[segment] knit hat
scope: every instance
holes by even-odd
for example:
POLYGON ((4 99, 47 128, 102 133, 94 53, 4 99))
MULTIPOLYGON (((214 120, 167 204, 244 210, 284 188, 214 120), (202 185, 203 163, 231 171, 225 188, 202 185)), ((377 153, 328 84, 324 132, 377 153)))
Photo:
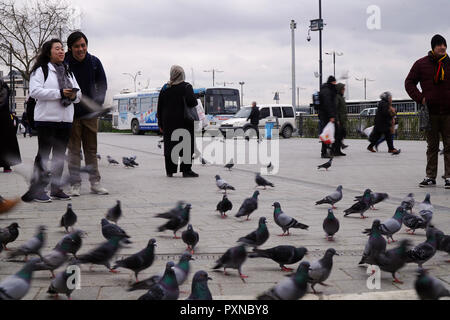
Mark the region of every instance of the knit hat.
POLYGON ((329 83, 336 82, 336 78, 333 76, 329 76, 327 82, 327 83, 331 84, 329 83))
POLYGON ((434 51, 434 48, 438 45, 444 44, 446 48, 447 46, 447 44, 445 38, 438 34, 435 34, 431 40, 431 47, 434 51))

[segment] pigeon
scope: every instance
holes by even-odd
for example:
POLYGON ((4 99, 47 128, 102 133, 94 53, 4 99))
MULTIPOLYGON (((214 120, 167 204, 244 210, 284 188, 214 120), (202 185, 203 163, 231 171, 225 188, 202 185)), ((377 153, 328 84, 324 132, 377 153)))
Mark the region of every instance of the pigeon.
POLYGON ((331 273, 333 265, 333 256, 335 255, 339 256, 335 249, 329 248, 321 259, 314 262, 310 264, 310 269, 308 274, 309 278, 308 282, 311 283, 311 288, 315 294, 320 292, 315 291, 314 287, 316 284, 320 284, 324 286, 329 286, 323 283, 323 282, 327 280, 331 273))
POLYGON ((226 268, 238 269, 239 274, 241 279, 245 284, 245 278, 249 278, 241 272, 242 265, 245 261, 247 257, 247 252, 245 247, 242 243, 241 245, 229 249, 216 261, 216 265, 212 269, 224 268, 224 275, 227 275, 226 268))
POLYGON ((51 252, 44 256, 36 262, 34 269, 35 271, 46 270, 50 270, 53 279, 55 276, 54 271, 60 267, 67 262, 68 258, 67 254, 71 247, 71 243, 68 241, 64 241, 59 245, 55 246, 55 248, 51 252))
POLYGON ((134 165, 130 159, 126 157, 122 157, 122 163, 124 164, 125 168, 134 168, 135 165, 134 165))
POLYGON ((108 241, 103 243, 89 252, 85 254, 78 256, 75 261, 76 264, 83 264, 88 263, 100 265, 104 265, 111 272, 116 273, 117 271, 111 268, 109 260, 116 254, 120 247, 120 241, 123 237, 115 236, 108 241))
POLYGON ((46 227, 42 225, 37 228, 36 234, 29 240, 25 244, 21 245, 18 249, 14 250, 9 254, 8 258, 11 259, 20 256, 25 255, 25 261, 27 261, 28 255, 35 254, 42 258, 41 252, 40 252, 46 241, 46 227))
POLYGON ((121 260, 116 261, 115 265, 111 268, 114 270, 120 267, 130 269, 135 272, 136 281, 138 281, 138 273, 150 267, 153 263, 155 256, 154 249, 156 246, 156 239, 150 239, 148 243, 146 248, 128 257, 121 260))
POLYGON ((443 297, 450 297, 450 292, 444 285, 441 281, 429 275, 425 269, 419 268, 418 273, 414 286, 417 294, 421 300, 437 300, 443 297))
POLYGON ((172 219, 173 218, 181 215, 183 211, 184 201, 178 201, 175 207, 166 212, 162 213, 156 215, 156 217, 168 219, 172 219))
POLYGON ((0 300, 20 300, 27 294, 30 289, 31 285, 32 276, 36 264, 39 260, 39 258, 33 258, 26 263, 16 274, 9 276, 0 282, 0 300))
POLYGON ((190 217, 191 204, 186 204, 181 213, 181 214, 174 216, 165 224, 157 228, 158 232, 161 232, 167 230, 172 230, 174 233, 174 239, 179 239, 181 238, 176 236, 176 232, 188 224, 190 217))
POLYGON ((1 196, 0 197, 0 214, 8 212, 13 208, 19 203, 21 199, 20 198, 14 199, 6 199, 1 196))
POLYGON ((97 159, 100 160, 101 160, 101 155, 97 153, 96 156, 97 159))
POLYGON ((410 229, 405 230, 407 233, 414 234, 416 229, 425 229, 427 226, 429 222, 422 218, 413 214, 407 213, 405 212, 403 219, 403 224, 410 229))
POLYGON ((148 292, 139 298, 138 300, 177 300, 179 296, 179 286, 173 269, 174 265, 173 261, 169 261, 166 265, 165 271, 163 277, 154 285, 150 288, 148 292))
POLYGON ((140 164, 136 163, 135 159, 136 161, 137 156, 133 156, 128 158, 130 162, 133 166, 140 166, 138 165, 140 164))
POLYGON ((259 186, 263 186, 265 191, 267 185, 268 186, 274 187, 274 184, 270 182, 264 178, 262 177, 260 173, 256 173, 255 181, 257 185, 257 187, 259 186))
POLYGON ((157 145, 160 150, 162 148, 163 140, 163 139, 162 139, 158 141, 157 145))
POLYGON ((60 240, 56 246, 56 248, 63 246, 65 246, 65 250, 67 250, 67 253, 71 253, 76 259, 76 253, 78 252, 82 245, 82 237, 84 237, 86 233, 84 231, 80 230, 74 230, 74 231, 64 237, 60 240))
POLYGON ((192 253, 190 254, 194 254, 194 248, 198 242, 199 240, 199 236, 198 232, 194 231, 194 230, 191 224, 188 224, 187 230, 183 231, 182 234, 182 238, 183 242, 187 244, 187 250, 188 250, 192 253))
POLYGON ((227 217, 226 212, 231 210, 233 206, 230 200, 228 199, 226 194, 224 194, 222 199, 217 205, 216 211, 219 211, 221 215, 221 218, 225 218, 227 217))
POLYGON ((107 158, 108 164, 119 164, 119 162, 114 159, 110 156, 108 154, 107 158))
POLYGON ((52 279, 51 283, 47 291, 47 293, 55 295, 58 297, 58 294, 65 294, 70 301, 71 299, 71 295, 75 288, 69 288, 67 283, 69 279, 73 274, 68 272, 67 269, 66 269, 56 274, 55 279, 52 279))
POLYGON ((340 201, 343 197, 342 189, 342 185, 339 185, 336 190, 332 193, 328 195, 322 199, 316 202, 316 205, 323 204, 331 204, 333 209, 335 209, 337 208, 333 205, 336 203, 340 201))
MULTIPOLYGON (((182 255, 178 264, 173 267, 178 285, 180 286, 184 283, 188 276, 190 271, 190 265, 189 261, 194 260, 189 252, 182 253, 182 255)), ((163 272, 158 275, 155 275, 147 279, 134 283, 127 291, 145 290, 149 290, 153 286, 158 283, 165 273, 163 272)))
POLYGON ((185 300, 213 300, 212 295, 209 289, 207 284, 208 280, 212 280, 205 271, 201 270, 196 272, 193 278, 192 282, 191 293, 187 299, 185 300))
POLYGON ((9 243, 13 242, 17 239, 19 235, 19 231, 18 228, 20 228, 18 224, 14 222, 15 223, 11 223, 8 227, 4 228, 0 228, 0 241, 1 245, 6 251, 9 250, 6 246, 9 243))
POLYGON ((248 258, 266 258, 270 259, 279 264, 282 271, 292 271, 294 270, 285 266, 287 264, 294 264, 301 260, 306 255, 308 251, 305 247, 301 247, 297 248, 293 246, 287 245, 281 245, 272 248, 263 250, 261 249, 253 249, 253 252, 248 254, 248 258))
POLYGON ((402 200, 401 205, 402 206, 411 213, 412 213, 412 208, 413 208, 415 204, 414 195, 413 193, 410 193, 402 200))
POLYGON ((324 168, 326 169, 327 172, 329 167, 330 168, 332 164, 332 159, 333 161, 332 157, 330 160, 323 164, 319 165, 317 169, 324 168))
POLYGON ((370 205, 371 197, 371 191, 370 189, 366 189, 364 193, 363 198, 359 200, 349 208, 343 211, 345 212, 344 216, 348 216, 349 214, 358 213, 360 214, 362 220, 363 219, 368 218, 363 214, 369 209, 370 205))
MULTIPOLYGON (((102 235, 103 235, 105 239, 109 240, 110 239, 114 236, 119 236, 125 238, 130 238, 130 236, 121 228, 117 225, 109 222, 106 218, 102 218, 101 222, 102 228, 102 235)), ((128 243, 130 243, 129 241, 123 240, 124 241, 128 243)))
POLYGON ((393 278, 393 282, 403 284, 403 282, 398 279, 395 274, 400 269, 406 264, 407 252, 410 246, 410 241, 405 239, 400 241, 399 245, 395 248, 381 253, 374 257, 373 264, 379 266, 381 270, 391 273, 393 278))
POLYGON ((244 237, 239 238, 237 242, 240 242, 247 245, 251 246, 254 248, 260 246, 266 242, 269 237, 269 232, 266 223, 266 218, 264 217, 260 217, 259 220, 258 224, 258 228, 244 237))
POLYGON ((418 207, 419 214, 422 218, 423 219, 429 223, 431 222, 433 214, 434 209, 430 201, 430 194, 428 193, 425 198, 424 201, 419 204, 418 207))
POLYGON ((234 166, 233 159, 231 159, 229 163, 227 163, 224 167, 228 169, 230 171, 232 170, 230 169, 234 166))
MULTIPOLYGON (((432 232, 433 228, 435 230, 435 234, 437 239, 437 250, 446 252, 450 255, 450 235, 446 235, 440 230, 436 228, 431 225, 429 225, 428 229, 427 227, 428 232, 432 232)), ((445 262, 450 263, 450 259, 445 262)))
POLYGON ((260 191, 256 190, 251 198, 246 198, 239 209, 235 217, 238 217, 247 216, 246 220, 250 220, 249 219, 250 214, 254 212, 257 209, 258 205, 258 198, 259 192, 260 191))
POLYGON ((208 164, 208 163, 202 156, 201 158, 201 162, 202 166, 204 166, 208 164))
POLYGON ((21 200, 25 202, 32 202, 45 187, 50 183, 51 177, 51 172, 44 167, 44 164, 40 157, 38 153, 35 160, 35 170, 33 171, 33 175, 31 179, 29 187, 26 193, 22 195, 21 200))
POLYGON ((115 206, 107 210, 106 218, 107 220, 115 222, 117 225, 117 221, 121 218, 122 215, 121 204, 120 200, 117 200, 115 206))
POLYGON ((338 231, 340 226, 339 221, 334 215, 332 210, 333 209, 329 208, 327 217, 324 219, 323 224, 323 229, 326 235, 327 240, 329 241, 333 241, 333 237, 338 231))
MULTIPOLYGON (((371 192, 371 194, 370 205, 372 210, 378 210, 374 208, 375 204, 379 203, 389 198, 388 194, 386 193, 371 192)), ((359 196, 357 196, 355 197, 355 201, 358 201, 362 199, 363 197, 363 195, 359 196)))
POLYGON ((430 227, 427 230, 427 237, 426 241, 421 243, 413 248, 407 251, 407 258, 406 262, 410 263, 412 262, 417 263, 420 268, 422 268, 422 265, 434 256, 436 252, 437 248, 437 242, 436 231, 432 231, 430 227))
POLYGON ((279 236, 288 236, 290 235, 289 230, 291 228, 297 228, 304 229, 308 230, 309 226, 301 223, 286 214, 281 210, 281 206, 279 202, 275 202, 272 206, 274 207, 274 219, 277 225, 281 227, 283 231, 283 234, 279 236))
POLYGON ((387 220, 382 222, 380 226, 381 233, 387 237, 388 243, 389 244, 390 242, 389 237, 394 243, 393 235, 401 229, 403 219, 405 212, 406 212, 404 207, 400 206, 396 209, 394 216, 391 218, 387 220))
POLYGON ((273 171, 274 167, 272 164, 272 162, 270 162, 268 166, 265 168, 267 168, 267 172, 270 173, 273 171))
POLYGON ((235 190, 235 188, 234 187, 230 185, 218 175, 215 176, 217 186, 220 190, 224 190, 226 195, 226 191, 229 190, 235 190))
POLYGON ((77 220, 77 215, 73 212, 72 208, 72 204, 69 203, 67 206, 67 209, 65 213, 61 218, 60 225, 60 227, 64 227, 67 233, 68 233, 68 227, 73 227, 77 220))
POLYGON ((370 229, 366 229, 362 232, 369 235, 369 238, 365 246, 363 254, 361 259, 358 265, 367 264, 373 264, 374 258, 379 254, 386 251, 386 241, 382 235, 381 230, 381 223, 379 219, 374 220, 370 229))
POLYGON ((308 273, 310 269, 310 265, 307 261, 300 263, 300 264, 295 274, 288 277, 283 278, 279 283, 267 291, 261 294, 256 298, 259 300, 297 300, 301 298, 306 294, 307 290, 307 285, 309 278, 308 273))

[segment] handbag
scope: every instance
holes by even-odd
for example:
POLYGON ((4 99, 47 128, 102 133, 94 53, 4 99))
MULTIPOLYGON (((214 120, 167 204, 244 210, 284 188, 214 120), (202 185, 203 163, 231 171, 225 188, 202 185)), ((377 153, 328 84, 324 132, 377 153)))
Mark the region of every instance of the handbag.
POLYGON ((184 119, 188 121, 194 122, 195 121, 199 121, 199 118, 196 107, 189 107, 186 102, 185 97, 183 97, 184 107, 184 119))
POLYGON ((429 110, 426 104, 419 104, 418 108, 419 124, 419 129, 422 131, 427 131, 431 130, 431 124, 430 119, 429 110))

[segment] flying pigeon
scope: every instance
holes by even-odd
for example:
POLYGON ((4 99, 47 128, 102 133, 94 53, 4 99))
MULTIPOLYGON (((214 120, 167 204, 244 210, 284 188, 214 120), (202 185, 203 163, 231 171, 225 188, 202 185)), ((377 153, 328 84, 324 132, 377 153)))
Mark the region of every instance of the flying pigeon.
POLYGON ((108 164, 119 164, 119 162, 118 162, 112 158, 112 157, 108 155, 107 158, 108 164))
POLYGON ((413 193, 410 193, 402 200, 401 205, 402 206, 411 213, 412 213, 412 208, 413 208, 415 204, 414 195, 413 193))
POLYGON ((249 219, 250 214, 254 212, 258 207, 258 198, 259 192, 260 191, 256 190, 251 198, 246 198, 239 209, 235 217, 239 217, 246 216, 248 221, 249 219))
POLYGON ((4 228, 0 228, 0 243, 3 249, 4 248, 7 252, 9 249, 5 246, 9 243, 13 242, 17 239, 19 235, 19 231, 18 228, 20 228, 18 224, 14 222, 15 223, 11 223, 8 227, 4 228))
POLYGON ((23 298, 28 292, 31 286, 32 275, 36 264, 39 260, 39 258, 33 258, 26 263, 24 267, 19 271, 15 274, 7 277, 0 282, 0 300, 19 300, 23 298))
POLYGON ((229 190, 235 190, 235 188, 234 187, 230 185, 218 175, 215 176, 217 186, 220 190, 224 190, 226 195, 226 191, 229 190))
POLYGON ((67 209, 65 213, 61 218, 60 225, 60 227, 64 227, 67 233, 68 233, 68 227, 72 227, 73 230, 73 225, 75 224, 77 220, 77 216, 72 209, 72 204, 69 203, 67 206, 67 209))
POLYGON ((293 246, 287 245, 282 245, 271 248, 263 250, 261 249, 253 249, 253 252, 248 254, 248 258, 266 258, 270 259, 279 264, 282 271, 293 271, 293 269, 285 267, 286 264, 294 264, 301 260, 306 255, 308 251, 305 247, 301 247, 297 248, 293 246))
MULTIPOLYGON (((371 192, 371 194, 370 205, 372 210, 378 210, 374 208, 375 204, 379 203, 389 198, 388 194, 386 193, 371 192)), ((357 196, 355 197, 355 201, 357 201, 362 200, 363 196, 362 194, 361 196, 357 196)))
POLYGON ((365 246, 363 254, 361 259, 358 265, 365 264, 373 264, 374 258, 379 254, 386 251, 386 241, 382 235, 381 230, 381 223, 379 219, 374 220, 370 229, 366 229, 362 232, 369 235, 369 238, 365 246))
POLYGON ((122 215, 121 204, 120 200, 117 200, 115 206, 107 210, 106 218, 107 220, 115 222, 117 225, 118 220, 120 219, 122 215))
POLYGON ((335 209, 337 208, 333 205, 336 203, 340 201, 343 197, 342 189, 342 185, 339 185, 336 190, 332 193, 328 195, 322 199, 316 202, 316 205, 324 204, 331 204, 333 209, 335 209))
POLYGON ((224 194, 222 199, 217 205, 216 211, 219 211, 221 215, 221 218, 225 218, 227 217, 226 212, 231 210, 233 206, 230 200, 228 199, 226 194, 224 194))
POLYGON ((186 204, 180 215, 175 216, 169 219, 169 221, 163 225, 157 228, 158 232, 161 232, 167 230, 172 230, 174 233, 174 239, 178 239, 181 238, 176 236, 176 232, 188 224, 190 217, 191 204, 186 204))
POLYGON ((165 271, 163 276, 158 282, 150 288, 148 292, 139 298, 138 300, 177 300, 179 296, 179 286, 173 269, 174 265, 173 261, 169 261, 166 265, 165 271))
POLYGON ((256 173, 255 181, 257 185, 257 187, 259 186, 263 186, 265 191, 267 185, 268 186, 274 187, 274 184, 270 182, 264 178, 262 177, 260 173, 256 173))
POLYGON ((247 252, 245 247, 242 243, 241 245, 228 249, 225 253, 220 259, 216 261, 216 265, 212 269, 224 268, 224 275, 227 275, 226 268, 238 269, 239 274, 241 279, 245 284, 245 278, 249 278, 241 272, 242 265, 245 261, 247 257, 247 252))
POLYGON ((381 233, 387 237, 388 243, 389 244, 390 242, 389 237, 394 243, 393 235, 401 229, 403 218, 406 211, 405 211, 404 207, 400 206, 396 209, 394 216, 391 218, 387 220, 382 222, 380 226, 381 233))
POLYGON ((35 169, 27 192, 23 196, 22 194, 21 200, 25 202, 29 202, 33 201, 40 192, 50 183, 51 177, 51 172, 44 167, 44 164, 39 155, 37 155, 35 163, 35 169))
POLYGON ((185 300, 213 300, 212 295, 209 289, 207 284, 208 280, 212 280, 205 271, 201 270, 196 272, 193 278, 192 282, 192 286, 191 293, 187 299, 185 300))
POLYGON ((251 246, 254 248, 260 246, 266 242, 269 237, 269 232, 266 223, 266 218, 264 217, 260 217, 259 220, 258 224, 258 228, 244 237, 239 238, 237 242, 240 242, 247 245, 251 246))
POLYGON ((32 254, 36 254, 42 257, 40 252, 45 243, 46 239, 46 227, 42 225, 37 228, 36 234, 29 240, 25 244, 21 245, 18 249, 11 251, 8 257, 10 259, 18 256, 25 255, 25 261, 27 261, 27 257, 32 254))
POLYGON ((272 206, 274 207, 274 219, 277 225, 281 227, 283 231, 283 234, 279 236, 288 236, 290 235, 289 230, 291 228, 297 228, 304 229, 308 230, 309 226, 301 223, 286 214, 281 210, 281 206, 279 202, 275 202, 272 206))
POLYGON ((361 218, 362 219, 367 218, 364 214, 369 208, 370 207, 371 195, 371 191, 370 189, 366 189, 364 193, 363 198, 354 204, 349 208, 343 211, 345 212, 344 216, 348 216, 349 214, 358 213, 360 214, 361 218))
POLYGON ((231 159, 229 163, 227 163, 224 167, 228 169, 230 171, 232 170, 230 169, 234 166, 233 159, 231 159))
POLYGON ((194 248, 198 242, 199 240, 199 236, 198 232, 194 231, 194 230, 191 224, 188 224, 187 230, 183 231, 182 234, 182 238, 183 242, 187 244, 187 250, 188 250, 192 253, 190 254, 194 254, 194 248))
POLYGON ((318 169, 325 168, 326 170, 327 172, 329 167, 330 168, 332 164, 332 159, 333 161, 332 157, 330 160, 325 163, 318 166, 318 169))
POLYGON ((310 264, 310 269, 308 274, 309 278, 308 282, 311 283, 311 288, 315 294, 320 292, 315 291, 314 287, 316 284, 320 284, 324 286, 329 286, 323 283, 323 282, 327 280, 331 273, 333 265, 333 256, 338 254, 334 248, 328 248, 324 256, 319 260, 315 261, 310 264))
POLYGON ((327 240, 329 241, 333 241, 333 237, 338 231, 340 226, 339 221, 334 215, 332 210, 333 209, 329 208, 327 217, 324 219, 323 224, 323 229, 326 235, 327 240))
POLYGON ((414 284, 415 289, 417 294, 421 300, 437 300, 443 297, 450 297, 450 292, 444 285, 441 281, 429 275, 425 269, 419 268, 417 278, 414 284))
POLYGON ((308 273, 310 269, 310 265, 307 261, 300 263, 300 264, 295 274, 288 277, 284 277, 279 283, 267 291, 263 293, 256 298, 259 300, 297 300, 301 298, 306 294, 307 290, 307 285, 309 278, 308 273))
POLYGON ((421 243, 413 248, 407 251, 407 263, 413 262, 418 264, 421 269, 422 265, 434 256, 436 252, 437 248, 437 242, 436 231, 430 231, 431 229, 429 226, 427 229, 427 237, 426 241, 421 243))
POLYGON ((396 248, 382 252, 374 257, 373 264, 379 266, 381 270, 391 273, 393 278, 393 282, 401 284, 404 283, 396 277, 396 272, 400 269, 406 264, 407 256, 407 252, 410 246, 410 240, 401 240, 399 244, 396 248))

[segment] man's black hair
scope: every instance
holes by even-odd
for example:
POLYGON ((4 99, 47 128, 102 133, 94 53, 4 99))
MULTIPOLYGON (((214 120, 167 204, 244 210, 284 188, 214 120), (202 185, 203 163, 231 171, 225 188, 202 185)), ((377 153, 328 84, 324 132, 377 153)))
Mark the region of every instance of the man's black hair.
POLYGON ((68 50, 71 51, 71 49, 75 42, 76 42, 82 38, 85 40, 87 46, 88 42, 88 40, 84 33, 83 33, 80 31, 76 31, 69 35, 67 42, 68 50))

